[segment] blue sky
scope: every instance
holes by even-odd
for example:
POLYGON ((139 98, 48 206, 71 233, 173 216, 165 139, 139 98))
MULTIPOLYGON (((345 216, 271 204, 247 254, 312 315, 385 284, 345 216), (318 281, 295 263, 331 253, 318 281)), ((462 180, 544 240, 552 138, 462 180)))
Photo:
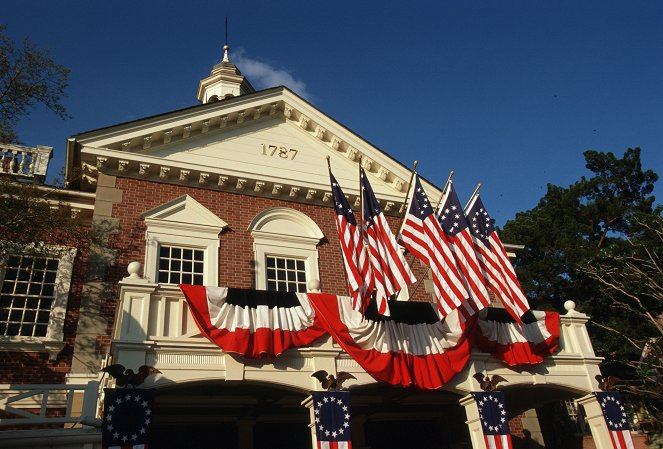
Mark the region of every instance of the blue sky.
POLYGON ((537 204, 548 183, 567 185, 587 174, 581 152, 591 149, 622 154, 627 147, 642 147, 644 167, 663 173, 663 1, 485 1, 377 2, 143 1, 38 1, 5 3, 0 20, 14 39, 30 38, 36 45, 50 48, 55 59, 72 70, 66 103, 71 119, 63 121, 39 108, 20 123, 19 136, 26 145, 50 145, 56 150, 49 172, 57 172, 63 166, 66 138, 77 133, 197 104, 195 97, 198 82, 221 57, 225 16, 229 16, 230 56, 258 89, 283 83, 303 94, 310 102, 408 166, 419 159, 419 173, 442 186, 451 169, 462 202, 481 181, 484 204, 499 225, 537 204))

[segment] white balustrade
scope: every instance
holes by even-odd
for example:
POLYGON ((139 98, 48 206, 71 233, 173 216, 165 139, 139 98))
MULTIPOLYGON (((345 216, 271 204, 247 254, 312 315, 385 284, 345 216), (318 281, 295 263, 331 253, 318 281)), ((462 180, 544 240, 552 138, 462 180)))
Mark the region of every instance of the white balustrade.
POLYGON ((46 177, 49 162, 52 156, 52 148, 43 146, 29 147, 7 144, 0 144, 0 173, 10 174, 22 177, 42 179, 46 177))

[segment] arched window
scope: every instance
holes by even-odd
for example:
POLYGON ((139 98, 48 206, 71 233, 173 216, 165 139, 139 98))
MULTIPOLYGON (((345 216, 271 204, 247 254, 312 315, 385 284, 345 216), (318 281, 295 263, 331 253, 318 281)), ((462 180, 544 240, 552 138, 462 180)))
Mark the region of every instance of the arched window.
POLYGON ((262 211, 254 218, 249 226, 254 242, 256 289, 265 290, 307 292, 308 281, 313 279, 319 280, 318 255, 317 246, 324 235, 315 222, 305 214, 292 209, 281 207, 277 207, 262 211))

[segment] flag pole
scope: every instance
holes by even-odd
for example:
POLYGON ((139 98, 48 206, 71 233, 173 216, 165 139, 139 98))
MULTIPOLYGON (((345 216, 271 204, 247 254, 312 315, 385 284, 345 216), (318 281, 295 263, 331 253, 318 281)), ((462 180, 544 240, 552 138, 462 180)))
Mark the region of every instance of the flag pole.
POLYGON ((479 183, 468 201, 463 210, 466 211, 467 209, 467 208, 472 201, 478 194, 479 190, 481 187, 481 183, 479 183))
POLYGON ((416 159, 413 164, 413 167, 409 181, 408 188, 405 198, 405 206, 401 215, 400 219, 400 225, 398 229, 400 233, 400 230, 403 226, 407 212, 407 201, 412 188, 412 184, 414 177, 416 173, 416 169, 418 164, 418 162, 416 159))
POLYGON ((362 158, 360 154, 358 162, 359 182, 359 196, 360 202, 359 206, 360 210, 360 241, 362 242, 362 246, 364 246, 364 216, 363 199, 363 195, 361 175, 361 170, 362 158))
POLYGON ((448 178, 442 191, 442 194, 435 209, 436 211, 436 216, 438 211, 444 198, 446 192, 451 182, 452 178, 454 174, 454 170, 451 170, 448 178))

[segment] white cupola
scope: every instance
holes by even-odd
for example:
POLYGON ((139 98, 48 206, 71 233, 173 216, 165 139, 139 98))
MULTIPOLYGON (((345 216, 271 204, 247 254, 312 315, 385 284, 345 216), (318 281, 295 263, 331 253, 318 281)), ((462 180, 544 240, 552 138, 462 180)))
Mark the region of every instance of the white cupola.
POLYGON ((213 67, 210 75, 200 81, 197 93, 197 97, 203 104, 241 95, 254 92, 255 90, 234 64, 230 62, 228 54, 229 47, 226 43, 224 47, 224 55, 222 61, 213 67))

